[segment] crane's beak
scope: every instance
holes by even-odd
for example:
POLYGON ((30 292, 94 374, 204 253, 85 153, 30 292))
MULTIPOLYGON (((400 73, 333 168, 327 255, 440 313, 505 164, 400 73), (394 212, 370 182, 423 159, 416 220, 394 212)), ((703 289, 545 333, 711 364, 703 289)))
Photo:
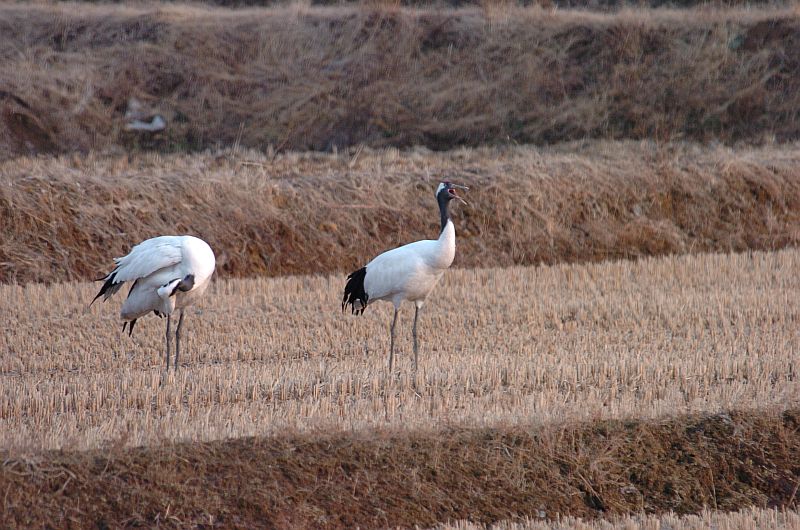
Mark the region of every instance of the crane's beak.
MULTIPOLYGON (((470 189, 466 186, 455 184, 451 184, 451 187, 467 191, 470 189)), ((461 202, 465 205, 469 204, 461 197, 453 192, 453 197, 461 202)))

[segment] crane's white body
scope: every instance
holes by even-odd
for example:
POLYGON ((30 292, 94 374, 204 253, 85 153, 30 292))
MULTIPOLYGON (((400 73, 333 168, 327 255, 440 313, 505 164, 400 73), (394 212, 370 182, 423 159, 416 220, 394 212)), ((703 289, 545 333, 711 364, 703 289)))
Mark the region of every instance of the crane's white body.
POLYGON ((420 308, 445 271, 453 262, 455 255, 455 229, 452 221, 448 220, 438 239, 417 241, 385 252, 376 257, 366 265, 366 275, 364 281, 364 289, 369 294, 368 304, 378 300, 390 301, 398 309, 404 300, 414 302, 420 308))
POLYGON ((123 320, 133 320, 155 310, 164 315, 171 315, 176 308, 183 308, 197 301, 203 294, 215 269, 215 256, 209 245, 202 240, 192 236, 160 236, 145 241, 135 246, 127 256, 114 259, 117 265, 113 284, 135 281, 135 283, 121 309, 120 316, 123 320), (174 290, 175 283, 179 282, 188 275, 194 275, 194 286, 188 291, 174 290))
POLYGON ((115 294, 125 282, 134 282, 121 309, 120 316, 123 321, 123 333, 129 325, 129 336, 133 331, 137 319, 151 312, 166 317, 166 366, 169 371, 171 338, 170 333, 170 317, 176 309, 180 309, 180 317, 176 331, 175 366, 177 371, 180 348, 181 330, 184 319, 184 308, 198 300, 207 288, 215 268, 215 256, 208 244, 201 239, 191 236, 159 236, 145 241, 135 246, 126 256, 114 259, 116 266, 103 280, 104 284, 93 301, 102 296, 105 301, 115 294))
POLYGON ((393 365, 395 330, 399 309, 403 302, 407 300, 413 302, 415 306, 414 322, 412 328, 414 355, 412 368, 417 369, 418 347, 417 326, 419 311, 445 271, 449 268, 455 258, 455 229, 448 210, 448 202, 456 198, 465 203, 455 192, 456 188, 464 189, 468 188, 444 180, 436 190, 436 196, 440 211, 441 229, 438 239, 417 241, 382 253, 361 268, 348 275, 342 301, 342 311, 350 304, 352 313, 362 315, 367 305, 379 300, 390 301, 394 306, 394 314, 390 330, 390 343, 388 363, 390 373, 393 365))

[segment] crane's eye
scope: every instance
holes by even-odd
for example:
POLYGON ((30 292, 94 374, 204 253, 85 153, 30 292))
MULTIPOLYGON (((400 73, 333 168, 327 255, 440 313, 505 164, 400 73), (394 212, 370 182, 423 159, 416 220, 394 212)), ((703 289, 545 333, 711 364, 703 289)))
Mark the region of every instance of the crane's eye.
POLYGON ((453 188, 449 188, 448 191, 451 194, 455 194, 455 192, 453 188))

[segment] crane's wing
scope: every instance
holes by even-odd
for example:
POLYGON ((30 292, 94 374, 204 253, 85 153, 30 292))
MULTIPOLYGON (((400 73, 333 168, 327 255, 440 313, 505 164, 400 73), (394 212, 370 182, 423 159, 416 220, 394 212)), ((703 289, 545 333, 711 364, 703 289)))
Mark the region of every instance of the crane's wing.
POLYGON ((413 281, 418 272, 426 268, 425 256, 430 253, 436 241, 422 240, 405 245, 385 252, 376 257, 366 265, 366 273, 364 279, 364 288, 370 300, 383 299, 406 289, 409 282, 413 281))
POLYGON ((146 277, 159 270, 179 263, 182 259, 182 247, 180 237, 162 236, 147 240, 133 247, 130 253, 123 257, 115 259, 116 267, 112 273, 115 277, 115 283, 134 280, 146 277))
POLYGON ((124 282, 137 280, 148 276, 159 270, 176 265, 182 261, 182 255, 181 238, 174 236, 162 236, 149 239, 133 247, 130 253, 125 256, 114 259, 116 266, 107 276, 100 280, 105 282, 91 303, 101 296, 104 296, 104 301, 117 292, 124 282))

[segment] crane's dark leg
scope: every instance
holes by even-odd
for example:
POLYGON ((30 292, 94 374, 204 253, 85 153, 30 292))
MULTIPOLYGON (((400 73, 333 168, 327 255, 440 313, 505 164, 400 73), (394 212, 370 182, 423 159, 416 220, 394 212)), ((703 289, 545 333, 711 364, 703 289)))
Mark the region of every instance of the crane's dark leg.
POLYGON ((391 375, 393 364, 394 349, 395 335, 395 329, 399 308, 395 307, 390 333, 390 349, 388 362, 389 366, 389 372, 391 375))
POLYGON ((170 358, 170 354, 171 336, 170 332, 171 322, 171 316, 167 314, 166 335, 166 371, 169 372, 170 358))
POLYGON ((414 356, 413 369, 415 373, 417 371, 418 359, 418 345, 417 326, 419 311, 420 307, 415 304, 415 312, 413 325, 412 329, 413 341, 413 348, 414 356))
POLYGON ((182 325, 184 320, 184 309, 181 309, 178 323, 175 335, 176 337, 176 347, 175 356, 174 369, 177 373, 178 366, 180 347, 180 342, 182 325))

